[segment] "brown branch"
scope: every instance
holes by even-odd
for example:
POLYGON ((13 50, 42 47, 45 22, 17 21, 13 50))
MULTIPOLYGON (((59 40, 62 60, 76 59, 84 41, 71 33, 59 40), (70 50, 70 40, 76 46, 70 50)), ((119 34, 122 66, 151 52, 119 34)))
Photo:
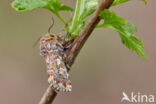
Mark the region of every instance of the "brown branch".
POLYGON ((40 104, 51 104, 55 98, 57 94, 54 89, 50 86, 49 86, 45 92, 39 103, 40 104))
MULTIPOLYGON (((68 49, 66 53, 67 53, 66 63, 68 68, 69 69, 70 69, 73 63, 84 44, 88 38, 89 37, 96 26, 100 21, 100 19, 99 14, 102 10, 107 9, 110 7, 114 0, 101 0, 100 4, 98 8, 93 15, 93 16, 88 23, 83 29, 80 34, 76 37, 70 48, 68 49)), ((53 88, 49 86, 43 96, 40 102, 38 103, 41 104, 51 104, 54 100, 57 94, 53 89, 53 88)))

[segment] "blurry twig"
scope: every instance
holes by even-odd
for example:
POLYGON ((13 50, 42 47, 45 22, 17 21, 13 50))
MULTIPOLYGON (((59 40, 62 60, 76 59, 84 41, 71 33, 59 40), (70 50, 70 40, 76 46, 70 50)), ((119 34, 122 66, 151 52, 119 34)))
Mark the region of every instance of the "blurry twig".
POLYGON ((40 104, 51 104, 55 98, 57 94, 54 89, 50 86, 49 86, 45 92, 39 103, 40 104))
MULTIPOLYGON (((67 54, 66 62, 68 69, 70 69, 76 58, 76 57, 86 41, 91 34, 94 29, 98 23, 99 23, 101 19, 100 20, 99 14, 102 10, 107 9, 110 7, 114 0, 101 0, 99 7, 97 9, 93 15, 93 16, 83 29, 79 35, 77 36, 72 44, 66 52, 67 54)), ((51 104, 54 100, 57 94, 53 89, 53 88, 49 86, 43 96, 40 102, 38 103, 41 104, 51 104)))

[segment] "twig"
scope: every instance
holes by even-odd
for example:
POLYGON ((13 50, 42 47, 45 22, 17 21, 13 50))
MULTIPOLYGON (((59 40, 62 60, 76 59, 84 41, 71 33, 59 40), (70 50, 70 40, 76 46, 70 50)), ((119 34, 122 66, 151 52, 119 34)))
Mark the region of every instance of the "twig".
MULTIPOLYGON (((102 10, 107 9, 110 7, 114 0, 101 0, 100 4, 98 8, 93 15, 93 16, 88 23, 83 29, 80 34, 76 37, 70 48, 66 51, 67 55, 66 62, 68 69, 70 69, 76 58, 76 57, 80 51, 86 41, 91 34, 94 29, 96 26, 100 21, 100 19, 99 14, 102 10)), ((41 104, 51 104, 54 100, 57 94, 53 89, 53 88, 49 86, 43 96, 40 102, 38 103, 41 104)))
POLYGON ((40 104, 51 104, 55 98, 57 94, 51 86, 49 86, 45 92, 39 103, 40 104))

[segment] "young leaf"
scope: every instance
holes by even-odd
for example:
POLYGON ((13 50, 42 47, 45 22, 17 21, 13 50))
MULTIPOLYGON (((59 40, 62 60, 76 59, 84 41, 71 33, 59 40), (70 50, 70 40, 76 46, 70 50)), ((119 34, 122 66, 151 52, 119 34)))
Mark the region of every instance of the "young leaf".
POLYGON ((58 16, 58 17, 66 26, 67 27, 68 27, 66 22, 61 16, 59 13, 59 11, 70 11, 74 10, 70 7, 66 5, 62 4, 60 0, 14 0, 12 3, 12 7, 16 9, 18 11, 22 12, 29 11, 39 8, 43 8, 47 9, 51 11, 57 16, 58 16))
POLYGON ((123 44, 130 49, 136 51, 138 55, 139 55, 144 58, 146 58, 146 54, 145 53, 143 44, 139 38, 138 38, 133 34, 136 30, 137 32, 137 28, 129 22, 125 20, 126 19, 120 17, 113 12, 108 10, 105 10, 101 12, 99 16, 104 20, 104 23, 97 26, 97 27, 101 27, 110 28, 116 30, 119 34, 121 38, 123 44))
POLYGON ((47 5, 49 3, 47 1, 41 0, 14 0, 12 3, 12 7, 16 9, 18 11, 24 12, 25 11, 30 11, 37 8, 41 8, 47 5))
POLYGON ((70 7, 66 5, 62 4, 61 4, 60 8, 60 12, 61 10, 66 11, 73 11, 73 8, 70 7))
POLYGON ((47 5, 44 6, 44 8, 46 8, 50 10, 51 11, 56 14, 56 12, 57 14, 60 8, 61 2, 60 0, 46 0, 48 1, 47 5))
MULTIPOLYGON (((111 5, 113 6, 123 3, 130 1, 133 1, 131 0, 114 0, 113 4, 111 5)), ((145 0, 140 0, 143 1, 146 5, 147 3, 147 1, 145 0)))
POLYGON ((58 13, 60 10, 71 11, 72 11, 72 8, 66 5, 60 3, 62 2, 59 0, 14 0, 12 3, 12 7, 14 8, 18 11, 29 11, 39 8, 44 8, 48 9, 54 13, 58 13))
POLYGON ((79 33, 82 29, 84 27, 86 18, 92 14, 97 8, 98 6, 99 0, 77 0, 75 13, 74 16, 72 23, 72 25, 69 29, 69 32, 72 34, 72 38, 75 38, 79 33))

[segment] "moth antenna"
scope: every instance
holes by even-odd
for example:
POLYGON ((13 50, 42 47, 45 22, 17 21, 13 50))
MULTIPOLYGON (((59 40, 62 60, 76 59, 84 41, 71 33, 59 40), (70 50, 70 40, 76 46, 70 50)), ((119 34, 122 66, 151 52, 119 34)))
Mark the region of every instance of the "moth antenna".
POLYGON ((52 15, 52 23, 49 28, 48 31, 48 32, 50 35, 50 31, 54 24, 54 20, 52 15))
POLYGON ((33 45, 33 49, 35 47, 40 40, 41 38, 41 36, 40 36, 33 45))
MULTIPOLYGON (((52 23, 49 28, 48 31, 49 35, 50 33, 50 31, 54 24, 54 20, 52 16, 52 23)), ((33 45, 33 48, 36 46, 39 41, 41 37, 42 36, 40 36, 33 45)))

